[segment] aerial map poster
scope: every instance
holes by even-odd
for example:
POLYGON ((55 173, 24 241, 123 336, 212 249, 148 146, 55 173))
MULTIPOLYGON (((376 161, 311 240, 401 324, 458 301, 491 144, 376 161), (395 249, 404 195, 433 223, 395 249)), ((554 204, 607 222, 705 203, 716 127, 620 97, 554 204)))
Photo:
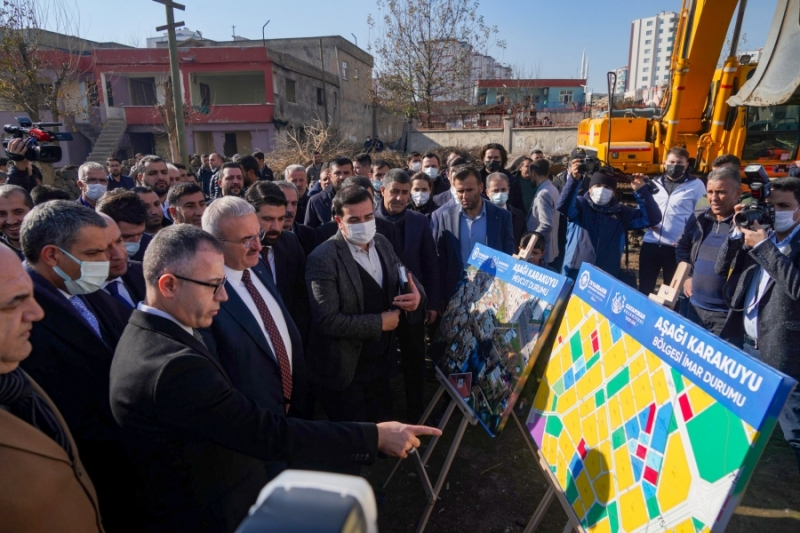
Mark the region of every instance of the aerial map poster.
POLYGON ((466 274, 446 310, 431 350, 432 359, 492 436, 496 436, 503 428, 516 399, 564 304, 571 282, 566 278, 543 268, 537 267, 477 243, 471 254, 466 274))
POLYGON ((525 419, 527 428, 583 527, 590 532, 689 532, 722 531, 740 500, 776 422, 776 418, 795 382, 790 378, 752 358, 594 267, 583 265, 567 307, 541 380, 530 379, 518 406, 532 405, 525 419))

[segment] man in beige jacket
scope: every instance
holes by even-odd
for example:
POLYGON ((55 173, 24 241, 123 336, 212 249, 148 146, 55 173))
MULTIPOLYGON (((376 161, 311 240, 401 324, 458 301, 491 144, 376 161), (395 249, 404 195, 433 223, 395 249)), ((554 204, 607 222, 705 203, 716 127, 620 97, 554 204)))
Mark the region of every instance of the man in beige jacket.
POLYGON ((67 426, 58 410, 46 394, 19 366, 19 362, 28 357, 32 348, 28 339, 33 322, 43 319, 43 310, 34 300, 32 281, 13 252, 0 246, 0 481, 0 533, 33 533, 44 532, 95 533, 103 531, 94 488, 79 459, 78 451, 67 426))

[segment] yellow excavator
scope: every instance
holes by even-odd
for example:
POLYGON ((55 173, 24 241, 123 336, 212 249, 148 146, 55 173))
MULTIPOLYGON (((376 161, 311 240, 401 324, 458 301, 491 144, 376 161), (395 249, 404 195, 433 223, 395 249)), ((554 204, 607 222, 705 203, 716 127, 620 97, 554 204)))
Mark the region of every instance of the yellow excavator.
POLYGON ((743 167, 752 163, 762 164, 772 178, 786 176, 791 163, 799 159, 798 146, 800 139, 800 0, 778 0, 775 15, 758 65, 737 57, 738 43, 747 0, 683 0, 676 36, 676 44, 671 61, 671 77, 660 107, 646 111, 633 109, 612 110, 603 117, 583 120, 578 129, 578 146, 597 153, 597 157, 625 173, 659 174, 668 149, 678 146, 685 147, 691 155, 694 171, 701 174, 709 172, 714 159, 721 154, 730 153, 740 157, 743 167), (737 3, 739 7, 736 17, 730 50, 722 68, 716 68, 737 3), (608 143, 609 127, 612 137, 608 143))

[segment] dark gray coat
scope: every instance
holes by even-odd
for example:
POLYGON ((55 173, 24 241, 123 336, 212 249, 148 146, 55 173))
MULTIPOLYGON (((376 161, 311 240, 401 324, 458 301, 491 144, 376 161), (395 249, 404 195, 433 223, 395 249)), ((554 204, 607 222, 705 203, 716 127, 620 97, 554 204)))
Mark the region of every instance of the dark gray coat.
MULTIPOLYGON (((307 259, 306 278, 310 300, 312 321, 306 358, 309 380, 332 390, 342 391, 352 382, 363 343, 380 339, 382 332, 382 319, 380 314, 364 314, 363 289, 357 265, 341 232, 337 232, 334 236, 317 247, 307 259)), ((399 286, 397 266, 402 264, 388 240, 377 233, 374 238, 375 246, 386 267, 384 282, 396 294, 399 286)), ((424 287, 416 285, 422 297, 419 307, 411 314, 424 313, 426 302, 424 287)))
POLYGON ((800 344, 796 341, 800 332, 800 231, 790 242, 784 255, 771 240, 753 249, 743 249, 743 239, 729 239, 722 245, 715 269, 718 274, 730 273, 723 292, 726 301, 731 309, 720 336, 725 339, 740 337, 744 334, 744 310, 747 290, 760 266, 771 276, 758 306, 758 347, 762 360, 793 378, 800 378, 800 344))

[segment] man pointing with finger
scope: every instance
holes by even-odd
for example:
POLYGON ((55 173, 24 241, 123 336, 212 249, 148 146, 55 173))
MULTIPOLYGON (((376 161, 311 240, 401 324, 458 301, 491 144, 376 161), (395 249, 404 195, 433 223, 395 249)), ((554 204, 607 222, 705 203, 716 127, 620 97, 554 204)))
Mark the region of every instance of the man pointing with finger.
POLYGON ((333 210, 339 229, 336 235, 318 246, 307 259, 306 278, 311 304, 312 323, 306 360, 309 379, 318 386, 318 395, 331 421, 379 422, 388 419, 390 401, 389 374, 396 351, 396 329, 400 322, 400 315, 426 309, 424 290, 409 273, 407 288, 400 280, 399 270, 404 268, 388 240, 376 234, 374 210, 371 195, 362 187, 348 187, 339 191, 333 199, 333 210))
POLYGON ((143 483, 138 499, 144 507, 145 531, 234 532, 269 479, 266 461, 313 461, 348 467, 371 463, 378 451, 406 458, 408 451, 419 445, 418 435, 440 435, 439 430, 390 422, 380 424, 313 422, 296 419, 263 407, 236 388, 216 355, 197 330, 209 327, 225 301, 234 294, 226 291, 225 245, 207 232, 188 224, 177 224, 157 233, 144 256, 144 271, 147 288, 146 298, 133 313, 115 352, 110 371, 110 407, 143 483))

